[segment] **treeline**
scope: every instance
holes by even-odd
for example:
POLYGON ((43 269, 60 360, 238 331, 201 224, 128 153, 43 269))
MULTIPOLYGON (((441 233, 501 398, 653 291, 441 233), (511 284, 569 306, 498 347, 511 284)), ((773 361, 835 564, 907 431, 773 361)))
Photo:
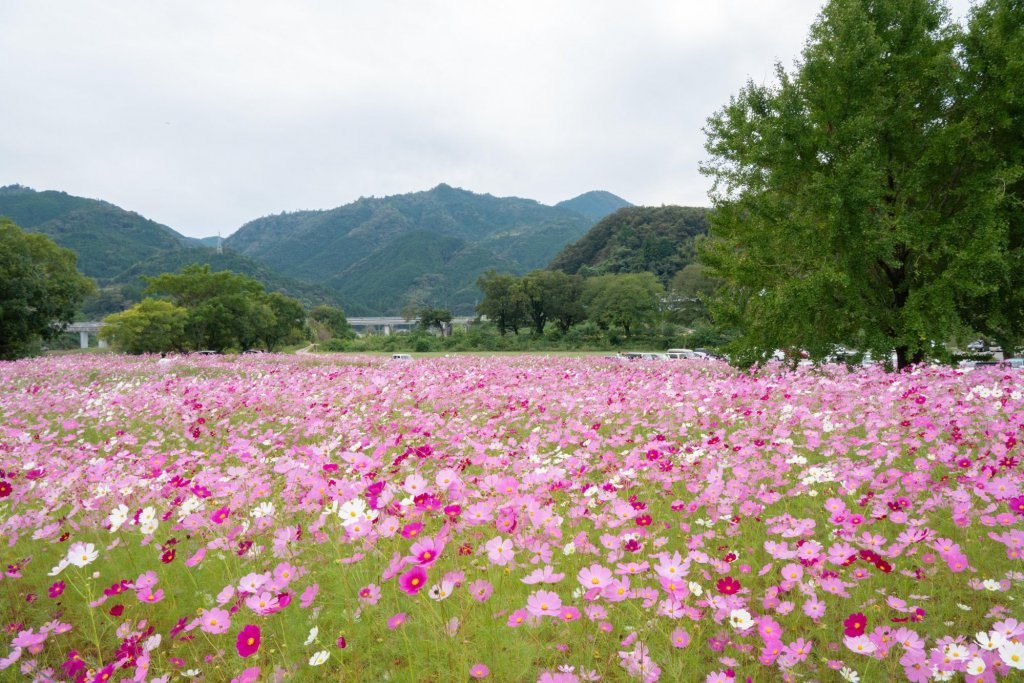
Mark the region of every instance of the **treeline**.
POLYGON ((127 310, 106 317, 99 337, 112 343, 118 349, 132 354, 208 350, 219 352, 257 350, 275 351, 286 345, 303 343, 311 338, 343 337, 350 332, 343 311, 327 306, 318 306, 308 314, 299 301, 278 292, 266 292, 258 280, 230 271, 211 272, 209 265, 190 265, 178 272, 144 278, 148 285, 145 299, 127 310))

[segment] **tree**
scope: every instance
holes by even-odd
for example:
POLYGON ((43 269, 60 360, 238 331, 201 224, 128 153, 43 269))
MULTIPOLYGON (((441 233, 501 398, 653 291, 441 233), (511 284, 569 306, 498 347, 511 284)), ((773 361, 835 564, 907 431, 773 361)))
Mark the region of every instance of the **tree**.
POLYGON ((258 280, 230 271, 211 272, 209 265, 193 265, 184 267, 179 273, 164 273, 155 277, 145 278, 148 283, 147 293, 168 295, 174 304, 185 309, 188 315, 186 327, 187 346, 194 350, 208 349, 218 351, 236 348, 243 351, 262 344, 269 350, 289 339, 297 339, 302 335, 305 324, 305 316, 300 303, 279 293, 267 294, 258 280))
POLYGON ((157 353, 167 351, 183 351, 186 347, 185 329, 189 316, 187 310, 168 301, 148 298, 122 312, 109 315, 104 319, 104 325, 99 334, 100 338, 110 341, 119 349, 129 354, 157 353))
POLYGON ((976 296, 998 289, 999 274, 1005 270, 1006 222, 997 216, 1001 184, 993 169, 979 168, 968 151, 988 122, 967 117, 970 94, 957 53, 961 33, 937 0, 878 2, 831 0, 813 25, 803 58, 792 75, 777 65, 774 85, 748 84, 708 121, 706 147, 712 159, 701 169, 714 179, 711 236, 700 252, 712 275, 726 281, 712 307, 716 322, 742 331, 730 350, 742 361, 765 359, 777 347, 802 346, 815 358, 825 357, 838 342, 885 358, 895 349, 899 368, 925 359, 935 341, 945 341, 962 323, 961 294, 976 296))
POLYGON ((445 309, 428 307, 421 310, 418 316, 418 323, 421 328, 425 330, 429 330, 435 326, 444 336, 446 327, 452 320, 452 311, 445 309))
POLYGON ((996 340, 1008 354, 1024 345, 1024 199, 1024 87, 1024 29, 1024 4, 1018 0, 989 0, 973 8, 964 45, 964 55, 969 93, 966 116, 972 129, 982 132, 963 153, 970 156, 972 171, 989 170, 1003 180, 998 206, 999 217, 1006 223, 1005 264, 997 273, 998 285, 980 293, 962 292, 960 302, 964 317, 978 333, 996 340))
POLYGON ((311 310, 309 316, 315 327, 322 328, 327 334, 321 338, 320 332, 316 332, 317 339, 321 341, 331 338, 345 339, 352 336, 352 330, 343 311, 337 308, 325 305, 318 305, 311 310))
POLYGON ((547 321, 554 321, 563 335, 573 326, 586 318, 586 313, 581 301, 583 286, 583 278, 577 275, 569 275, 560 271, 535 270, 522 277, 522 285, 527 304, 527 309, 535 334, 542 335, 547 321))
POLYGON ((271 312, 272 320, 262 328, 258 336, 264 345, 267 351, 274 351, 282 344, 299 342, 303 339, 306 328, 306 313, 301 303, 294 299, 278 292, 273 292, 265 296, 264 302, 271 312))
POLYGON ((492 268, 478 278, 477 285, 484 295, 484 299, 476 307, 477 312, 486 316, 496 324, 502 337, 509 329, 516 334, 527 318, 527 301, 520 279, 508 273, 499 273, 492 268))
POLYGON ((587 279, 584 284, 583 299, 589 319, 594 321, 603 327, 617 325, 622 327, 628 338, 638 326, 654 322, 657 318, 659 310, 659 304, 664 295, 664 289, 653 273, 631 273, 629 274, 609 274, 587 279))
POLYGON ((59 247, 45 235, 26 233, 10 220, 0 217, 0 359, 9 360, 29 354, 40 340, 52 339, 61 333, 64 326, 72 320, 77 308, 86 296, 95 289, 94 282, 77 271, 75 252, 59 247))

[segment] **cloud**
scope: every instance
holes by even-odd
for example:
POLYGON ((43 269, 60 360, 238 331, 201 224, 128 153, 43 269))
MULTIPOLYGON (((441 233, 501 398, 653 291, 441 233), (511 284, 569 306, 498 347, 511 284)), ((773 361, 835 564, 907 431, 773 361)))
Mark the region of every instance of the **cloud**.
POLYGON ((592 189, 606 189, 641 204, 706 204, 707 181, 696 170, 703 153, 702 124, 748 80, 771 80, 774 61, 792 64, 821 5, 809 0, 729 0, 713 3, 672 0, 641 0, 629 4, 599 0, 498 3, 445 0, 377 2, 156 2, 55 0, 47 3, 17 2, 0 4, 5 39, 0 45, 0 83, 6 102, 0 113, 0 181, 106 199, 191 235, 228 234, 249 219, 283 210, 335 207, 361 196, 394 194, 426 189, 441 182, 498 195, 519 195, 551 204, 592 189))

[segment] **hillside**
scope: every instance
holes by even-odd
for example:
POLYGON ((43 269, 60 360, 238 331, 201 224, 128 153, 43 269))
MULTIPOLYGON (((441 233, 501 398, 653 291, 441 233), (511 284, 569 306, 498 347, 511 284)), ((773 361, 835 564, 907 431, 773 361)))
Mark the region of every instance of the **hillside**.
POLYGON ((104 201, 77 197, 56 191, 37 191, 18 185, 0 187, 0 214, 8 217, 25 230, 48 235, 59 245, 73 250, 78 256, 78 267, 81 272, 102 281, 115 276, 136 263, 166 251, 174 251, 191 245, 191 241, 168 227, 104 201))
POLYGON ((634 206, 625 200, 611 193, 604 191, 592 191, 580 195, 575 198, 557 203, 555 207, 568 209, 581 214, 595 223, 619 209, 634 206))
POLYGON ((377 311, 351 302, 331 289, 284 276, 260 262, 246 256, 226 251, 220 254, 214 249, 200 247, 164 252, 134 265, 111 280, 110 284, 129 288, 146 288, 141 276, 153 276, 168 272, 177 272, 186 266, 194 264, 209 264, 212 272, 227 270, 246 275, 260 282, 267 291, 277 291, 296 299, 308 308, 322 304, 339 307, 349 315, 376 315, 377 311))
POLYGON ((393 315, 409 302, 449 307, 458 314, 470 314, 479 295, 475 287, 476 278, 489 267, 519 274, 545 266, 558 251, 587 232, 593 221, 571 209, 546 206, 528 199, 477 194, 442 184, 428 191, 380 198, 364 198, 332 210, 295 212, 265 217, 248 223, 225 241, 224 247, 262 261, 286 275, 331 286, 350 299, 393 315))
POLYGON ((623 208, 599 221, 579 240, 567 246, 552 259, 548 268, 568 273, 597 274, 621 272, 653 272, 666 286, 674 274, 693 261, 695 254, 695 238, 708 232, 708 209, 676 206, 636 207, 623 208))

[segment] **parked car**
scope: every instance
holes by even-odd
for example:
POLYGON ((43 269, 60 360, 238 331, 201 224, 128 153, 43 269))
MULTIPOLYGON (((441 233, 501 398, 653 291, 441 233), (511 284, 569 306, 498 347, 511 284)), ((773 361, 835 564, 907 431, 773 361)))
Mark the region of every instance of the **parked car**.
POLYGON ((411 361, 413 360, 410 354, 402 353, 396 353, 391 355, 391 360, 400 361, 411 361))

